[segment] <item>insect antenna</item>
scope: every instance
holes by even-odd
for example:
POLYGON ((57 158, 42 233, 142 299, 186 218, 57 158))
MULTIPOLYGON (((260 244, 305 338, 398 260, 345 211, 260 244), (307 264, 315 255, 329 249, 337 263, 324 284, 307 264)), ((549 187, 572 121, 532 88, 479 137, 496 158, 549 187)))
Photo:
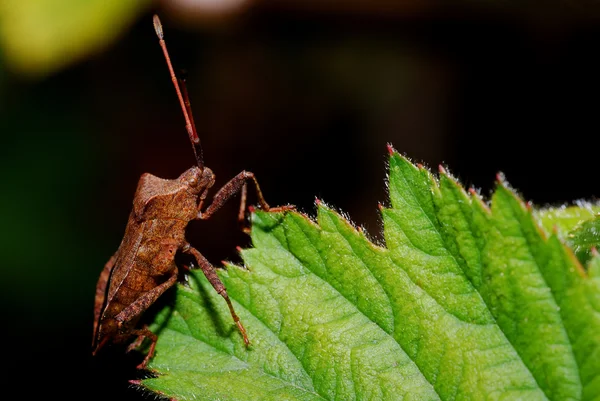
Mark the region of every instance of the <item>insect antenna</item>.
MULTIPOLYGON (((186 85, 186 76, 185 78, 186 73, 182 70, 182 77, 178 79, 182 93, 187 112, 192 126, 192 132, 196 134, 196 137, 198 137, 190 102, 186 85)), ((198 138, 198 145, 194 147, 196 153, 199 157, 201 162, 203 162, 203 156, 202 149, 198 138)), ((200 162, 199 167, 203 167, 202 163, 201 164, 200 162)))
POLYGON ((186 127, 192 146, 197 163, 199 168, 204 169, 202 148, 197 133, 191 112, 191 108, 184 80, 180 80, 183 90, 183 94, 176 76, 169 56, 164 38, 163 28, 158 15, 154 15, 153 22, 156 33, 159 39, 159 43, 162 49, 168 66, 172 81, 174 85, 186 123, 186 127))

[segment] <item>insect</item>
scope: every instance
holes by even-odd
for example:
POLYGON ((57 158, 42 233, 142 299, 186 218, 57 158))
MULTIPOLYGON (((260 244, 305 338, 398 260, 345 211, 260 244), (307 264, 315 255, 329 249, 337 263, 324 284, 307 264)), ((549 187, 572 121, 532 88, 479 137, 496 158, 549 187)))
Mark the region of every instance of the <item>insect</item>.
POLYGON ((108 342, 120 343, 138 337, 127 347, 128 351, 140 345, 145 337, 151 341, 148 353, 138 367, 143 370, 154 353, 157 336, 146 327, 137 328, 141 316, 163 293, 177 282, 179 268, 175 261, 176 253, 190 254, 216 291, 225 299, 232 317, 247 347, 250 343, 246 331, 234 309, 225 287, 218 277, 214 266, 196 249, 185 240, 185 228, 191 220, 207 220, 233 196, 241 192, 239 220, 243 222, 246 205, 247 183, 251 182, 255 187, 259 204, 266 211, 283 211, 293 209, 290 205, 271 209, 264 198, 254 174, 244 170, 217 191, 209 205, 204 208, 208 192, 215 182, 215 176, 209 168, 204 166, 201 146, 192 117, 190 104, 183 80, 179 82, 175 75, 165 43, 160 19, 155 14, 153 22, 184 116, 187 130, 197 163, 175 179, 163 179, 148 173, 143 174, 138 183, 124 236, 117 251, 104 266, 97 283, 95 299, 92 351, 94 355, 108 342))

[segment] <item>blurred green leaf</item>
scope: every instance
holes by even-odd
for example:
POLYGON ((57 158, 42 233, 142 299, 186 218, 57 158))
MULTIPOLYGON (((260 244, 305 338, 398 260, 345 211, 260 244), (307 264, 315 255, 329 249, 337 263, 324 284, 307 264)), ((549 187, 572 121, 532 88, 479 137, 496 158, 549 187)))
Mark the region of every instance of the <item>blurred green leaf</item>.
POLYGON ((564 236, 575 229, 580 225, 586 221, 592 219, 600 213, 600 204, 596 204, 579 200, 576 204, 568 206, 550 207, 534 211, 535 216, 539 219, 540 224, 549 234, 556 230, 558 234, 564 236))
POLYGON ((570 232, 567 241, 568 243, 582 263, 588 262, 592 254, 592 248, 597 250, 600 245, 600 220, 599 216, 583 222, 570 232))
POLYGON ((252 345, 246 349, 224 303, 201 273, 194 272, 189 287, 179 285, 174 303, 160 312, 152 328, 160 333, 155 355, 149 366, 157 375, 137 384, 153 392, 178 399, 281 400, 427 399, 592 400, 600 397, 600 260, 592 257, 587 273, 557 234, 545 235, 528 207, 500 180, 488 206, 475 192, 467 193, 456 180, 444 171, 437 177, 394 152, 389 161, 390 208, 382 208, 386 247, 375 244, 337 212, 319 202, 316 222, 299 213, 274 214, 260 212, 253 215, 252 248, 241 251, 247 268, 232 265, 220 274, 248 331, 252 345))
POLYGON ((102 49, 118 37, 144 8, 150 0, 85 0, 3 0, 0 4, 0 42, 2 46, 6 63, 16 72, 30 76, 44 76, 102 49))
POLYGON ((578 201, 575 205, 552 208, 545 208, 535 212, 538 218, 540 223, 547 233, 555 233, 561 237, 573 251, 580 261, 585 264, 590 260, 592 249, 600 247, 600 205, 588 202, 578 201))

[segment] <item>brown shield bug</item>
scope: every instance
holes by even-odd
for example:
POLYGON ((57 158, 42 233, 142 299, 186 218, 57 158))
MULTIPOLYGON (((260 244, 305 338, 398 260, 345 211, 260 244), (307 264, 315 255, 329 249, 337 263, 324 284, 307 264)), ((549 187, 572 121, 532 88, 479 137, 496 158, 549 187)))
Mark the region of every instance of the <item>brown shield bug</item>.
POLYGON ((241 192, 239 219, 244 221, 247 186, 249 180, 255 187, 259 204, 263 210, 280 211, 291 210, 293 206, 270 208, 263 196, 253 172, 242 171, 217 191, 209 205, 204 208, 208 192, 215 182, 213 171, 204 166, 200 144, 192 117, 188 96, 183 83, 179 84, 169 58, 159 17, 154 15, 154 24, 185 119, 187 131, 198 163, 175 179, 163 179, 147 173, 143 174, 138 183, 124 236, 117 251, 106 264, 100 275, 97 285, 95 298, 92 352, 96 354, 107 342, 124 342, 138 336, 129 346, 128 350, 135 348, 147 337, 151 342, 148 354, 137 368, 144 368, 154 353, 157 336, 146 327, 137 327, 140 317, 163 293, 177 282, 179 268, 174 260, 177 253, 187 254, 193 257, 215 290, 225 299, 233 319, 247 347, 250 343, 246 331, 234 309, 224 286, 218 277, 214 266, 196 249, 185 240, 185 229, 190 221, 208 219, 233 196, 241 192))

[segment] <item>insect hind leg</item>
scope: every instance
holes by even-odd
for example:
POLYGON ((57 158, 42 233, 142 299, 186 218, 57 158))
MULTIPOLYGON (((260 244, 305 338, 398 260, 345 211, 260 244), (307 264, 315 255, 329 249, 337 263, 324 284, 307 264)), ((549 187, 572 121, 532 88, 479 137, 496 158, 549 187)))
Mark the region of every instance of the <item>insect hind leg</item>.
POLYGON ((134 330, 132 333, 138 337, 127 347, 127 352, 129 352, 136 348, 140 346, 145 338, 149 339, 151 341, 150 348, 144 359, 137 367, 139 369, 144 369, 149 361, 153 357, 157 341, 157 336, 145 326, 143 328, 134 330))

